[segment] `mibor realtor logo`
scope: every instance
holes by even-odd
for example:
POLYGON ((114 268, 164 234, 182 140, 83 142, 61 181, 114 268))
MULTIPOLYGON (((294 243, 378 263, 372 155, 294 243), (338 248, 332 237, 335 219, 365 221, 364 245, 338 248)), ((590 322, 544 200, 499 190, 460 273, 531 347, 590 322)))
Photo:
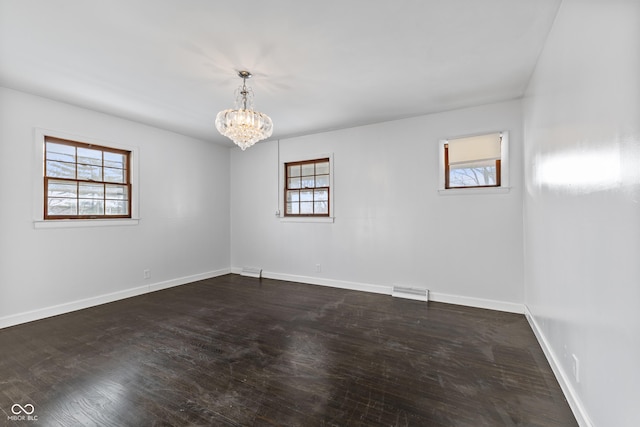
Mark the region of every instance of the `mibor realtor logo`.
POLYGON ((38 421, 38 415, 34 414, 35 408, 33 404, 29 403, 23 405, 16 403, 11 406, 11 411, 12 415, 8 415, 7 418, 8 421, 38 421))

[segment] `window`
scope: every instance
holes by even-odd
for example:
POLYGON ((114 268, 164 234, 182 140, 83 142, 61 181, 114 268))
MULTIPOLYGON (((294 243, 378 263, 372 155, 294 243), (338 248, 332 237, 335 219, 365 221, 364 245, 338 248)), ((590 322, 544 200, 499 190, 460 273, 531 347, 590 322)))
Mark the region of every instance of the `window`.
POLYGON ((442 148, 441 189, 461 189, 495 187, 506 187, 506 174, 507 132, 502 132, 469 137, 459 138, 442 141, 442 148))
POLYGON ((130 151, 123 150, 58 138, 44 136, 44 219, 80 219, 131 218, 131 206, 130 151))
POLYGON ((285 192, 284 196, 285 204, 285 216, 310 217, 329 217, 330 211, 330 158, 319 159, 285 163, 285 192))

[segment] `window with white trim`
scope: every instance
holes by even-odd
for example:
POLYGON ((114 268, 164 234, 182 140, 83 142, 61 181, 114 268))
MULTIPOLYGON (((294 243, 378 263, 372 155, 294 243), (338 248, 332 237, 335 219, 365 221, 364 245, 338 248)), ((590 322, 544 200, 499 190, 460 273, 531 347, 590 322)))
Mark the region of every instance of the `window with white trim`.
POLYGON ((330 176, 330 158, 322 158, 318 159, 285 163, 284 197, 285 203, 285 217, 329 217, 330 213, 330 185, 331 181, 330 176))
POLYGON ((131 204, 130 151, 48 136, 44 136, 44 220, 67 219, 102 219, 131 218, 131 204))
POLYGON ((454 138, 441 141, 440 190, 446 190, 488 188, 500 188, 508 186, 508 132, 497 132, 489 134, 458 138, 454 138))

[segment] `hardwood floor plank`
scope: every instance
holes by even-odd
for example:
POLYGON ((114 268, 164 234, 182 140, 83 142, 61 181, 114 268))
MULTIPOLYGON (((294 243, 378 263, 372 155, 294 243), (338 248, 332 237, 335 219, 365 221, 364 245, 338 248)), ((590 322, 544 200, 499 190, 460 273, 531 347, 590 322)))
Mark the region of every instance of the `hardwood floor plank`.
POLYGON ((33 405, 38 425, 57 426, 421 426, 577 426, 576 421, 527 322, 522 315, 431 302, 427 303, 368 293, 232 275, 228 275, 0 330, 0 413, 10 426, 12 404, 33 405))

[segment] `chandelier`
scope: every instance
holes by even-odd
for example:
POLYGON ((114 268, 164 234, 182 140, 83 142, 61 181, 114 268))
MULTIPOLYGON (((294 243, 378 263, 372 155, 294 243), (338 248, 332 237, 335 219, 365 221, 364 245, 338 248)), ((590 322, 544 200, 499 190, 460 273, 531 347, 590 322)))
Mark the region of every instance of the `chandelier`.
POLYGON ((253 145, 257 142, 271 136, 273 131, 273 124, 271 118, 264 114, 253 110, 253 92, 251 88, 247 88, 245 81, 253 75, 248 71, 239 71, 237 75, 243 79, 243 85, 236 90, 236 102, 235 109, 228 109, 218 113, 215 122, 216 127, 221 134, 229 138, 243 150, 253 145))

